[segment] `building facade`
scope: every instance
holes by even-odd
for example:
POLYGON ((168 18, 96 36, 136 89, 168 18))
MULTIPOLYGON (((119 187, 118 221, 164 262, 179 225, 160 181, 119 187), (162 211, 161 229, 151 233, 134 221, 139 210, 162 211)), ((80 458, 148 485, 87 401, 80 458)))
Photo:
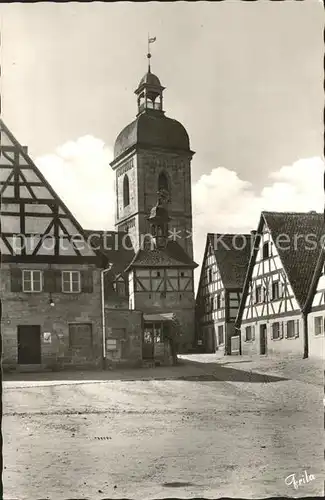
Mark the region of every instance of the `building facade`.
POLYGON ((177 318, 179 327, 177 342, 179 351, 186 352, 192 345, 195 333, 195 318, 194 285, 193 270, 197 266, 180 245, 169 238, 169 228, 168 199, 159 196, 158 202, 152 209, 148 218, 152 240, 147 246, 138 250, 127 269, 129 286, 129 304, 131 310, 141 310, 144 314, 144 357, 160 357, 159 352, 163 353, 168 358, 170 354, 170 341, 172 337, 171 329, 173 318, 177 318))
POLYGON ((21 146, 2 121, 0 121, 0 170, 1 216, 1 328, 3 351, 3 367, 16 369, 57 368, 68 366, 99 366, 102 359, 102 340, 100 294, 100 269, 107 264, 102 256, 89 245, 81 227, 47 182, 28 155, 26 148, 21 146))
POLYGON ((251 235, 243 234, 218 234, 208 233, 196 300, 196 318, 197 332, 196 343, 206 352, 223 351, 227 354, 239 354, 239 341, 237 347, 231 339, 236 337, 235 323, 242 294, 242 290, 247 270, 251 248, 251 235))
POLYGON ((147 218, 151 208, 156 204, 157 192, 163 189, 168 193, 168 209, 171 219, 170 230, 180 244, 189 256, 193 259, 192 226, 191 176, 191 160, 194 154, 191 150, 188 135, 182 124, 175 120, 167 117, 163 109, 163 88, 158 77, 152 73, 149 65, 148 72, 141 80, 135 93, 137 97, 137 115, 134 121, 125 127, 116 138, 114 149, 114 159, 111 165, 116 175, 116 227, 118 231, 128 232, 132 238, 135 251, 139 249, 145 235, 151 233, 147 218))
POLYGON ((263 212, 255 236, 254 244, 243 289, 243 294, 236 321, 236 328, 241 332, 241 354, 264 354, 280 352, 308 357, 308 331, 307 316, 305 312, 305 305, 319 254, 321 239, 324 233, 324 224, 323 215, 314 212, 308 213, 289 213, 263 212))
POLYGON ((166 116, 163 107, 163 88, 158 77, 152 73, 149 64, 148 71, 141 80, 135 92, 137 99, 137 114, 135 120, 122 130, 115 141, 114 156, 111 166, 115 172, 116 198, 116 228, 119 233, 127 234, 131 240, 134 255, 128 254, 123 271, 123 275, 128 293, 130 311, 143 311, 143 357, 168 358, 169 332, 177 317, 178 331, 178 349, 184 353, 193 345, 195 333, 195 308, 193 270, 197 265, 193 260, 191 184, 191 160, 194 154, 190 147, 188 134, 182 124, 166 116))
POLYGON ((325 252, 322 248, 316 267, 306 305, 306 311, 308 315, 308 328, 309 350, 309 356, 311 357, 324 359, 325 355, 324 349, 325 347, 324 339, 325 333, 325 252))

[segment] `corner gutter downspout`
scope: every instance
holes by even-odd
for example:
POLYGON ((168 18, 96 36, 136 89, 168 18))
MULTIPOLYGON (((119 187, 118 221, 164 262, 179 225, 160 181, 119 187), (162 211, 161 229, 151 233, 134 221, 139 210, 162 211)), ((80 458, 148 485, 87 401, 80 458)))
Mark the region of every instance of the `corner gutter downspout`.
POLYGON ((308 328, 308 313, 305 308, 302 310, 303 322, 303 336, 304 342, 303 355, 303 359, 305 359, 309 357, 309 347, 308 328))
POLYGON ((101 302, 102 324, 102 338, 103 360, 103 368, 105 367, 106 355, 106 331, 105 310, 105 304, 104 283, 104 274, 111 269, 112 265, 111 264, 108 268, 101 270, 101 302))

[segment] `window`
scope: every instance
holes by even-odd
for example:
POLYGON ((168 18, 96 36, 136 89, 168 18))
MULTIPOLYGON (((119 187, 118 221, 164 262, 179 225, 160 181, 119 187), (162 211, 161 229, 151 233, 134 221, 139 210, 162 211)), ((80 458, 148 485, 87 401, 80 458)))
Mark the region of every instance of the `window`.
POLYGON ((270 257, 269 246, 269 242, 265 242, 263 245, 262 250, 262 259, 264 260, 269 258, 270 257))
POLYGON ((210 301, 210 310, 213 311, 214 307, 214 298, 211 298, 210 301))
POLYGON ((253 340, 252 330, 252 326, 247 326, 245 329, 245 339, 246 341, 250 341, 253 340))
POLYGON ((160 277, 161 276, 160 271, 157 271, 156 274, 157 277, 160 277))
POLYGON ((81 291, 80 272, 78 271, 62 271, 62 291, 65 293, 78 293, 81 291))
POLYGON ((288 321, 287 322, 287 338, 291 338, 295 337, 295 322, 294 320, 290 320, 288 321))
POLYGON ((117 295, 121 296, 125 296, 126 294, 126 289, 124 280, 118 280, 117 282, 116 280, 115 287, 117 295))
POLYGON ((180 276, 183 277, 184 277, 184 272, 182 272, 184 271, 180 272, 180 276))
POLYGON ((24 270, 23 273, 23 291, 26 292, 41 292, 42 290, 42 271, 38 270, 24 270))
POLYGON ((255 303, 261 303, 262 301, 262 287, 263 286, 260 285, 256 286, 255 293, 255 303))
POLYGON ((212 281, 212 269, 209 269, 208 272, 208 280, 210 284, 212 281))
POLYGON ((221 326, 218 326, 218 344, 220 345, 224 343, 224 330, 223 325, 219 325, 221 326))
POLYGON ((86 353, 92 346, 92 325, 85 323, 86 324, 80 323, 75 323, 73 324, 69 324, 69 347, 76 350, 84 350, 86 353))
POLYGON ((159 325, 155 325, 154 334, 154 339, 155 343, 164 343, 164 339, 163 330, 161 326, 159 325))
POLYGON ((158 182, 158 191, 165 191, 169 196, 169 184, 168 179, 166 173, 162 171, 159 175, 158 182))
POLYGON ((315 335, 322 335, 324 332, 324 323, 322 315, 314 318, 315 335))
POLYGON ((272 324, 272 338, 275 339, 279 339, 280 337, 280 323, 278 322, 276 322, 272 324))
POLYGON ((221 296, 219 293, 216 297, 216 309, 220 309, 221 307, 221 296))
POLYGON ((129 179, 127 174, 125 174, 123 181, 123 206, 125 207, 129 205, 130 201, 129 183, 129 179))
POLYGON ((287 338, 291 338, 295 337, 295 322, 294 320, 290 320, 288 321, 287 322, 287 338))
POLYGON ((280 295, 279 285, 279 281, 276 281, 272 283, 272 293, 271 300, 275 300, 279 299, 280 295))

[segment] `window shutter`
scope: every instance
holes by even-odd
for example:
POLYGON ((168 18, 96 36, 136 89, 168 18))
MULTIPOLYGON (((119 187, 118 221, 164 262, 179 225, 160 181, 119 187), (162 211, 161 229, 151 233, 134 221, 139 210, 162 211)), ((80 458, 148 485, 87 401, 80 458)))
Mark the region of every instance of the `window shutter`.
POLYGON ((44 291, 47 292, 55 292, 56 290, 55 272, 56 271, 52 269, 48 269, 44 271, 44 291))
POLYGON ((280 280, 279 282, 278 288, 279 292, 279 297, 281 298, 283 295, 284 290, 284 286, 282 282, 280 280))
POLYGON ((251 338, 253 342, 255 339, 255 325, 252 325, 251 332, 251 338))
POLYGON ((272 279, 269 280, 268 289, 268 300, 271 301, 273 300, 273 295, 272 291, 273 291, 272 283, 272 279))
POLYGON ((93 291, 93 272, 92 270, 88 270, 86 271, 82 271, 81 274, 81 291, 85 293, 92 293, 93 291))
POLYGON ((58 292, 62 292, 62 272, 59 270, 54 270, 55 282, 55 291, 58 292))
POLYGON ((21 292, 22 290, 22 270, 18 268, 12 268, 11 271, 11 291, 14 292, 21 292))
POLYGON ((284 322, 281 322, 279 326, 280 327, 280 331, 279 334, 280 332, 280 337, 281 339, 284 338, 284 322))
POLYGON ((225 307, 225 295, 222 291, 221 296, 221 308, 225 307))
POLYGON ((295 320, 295 336, 296 338, 299 337, 299 320, 295 320))

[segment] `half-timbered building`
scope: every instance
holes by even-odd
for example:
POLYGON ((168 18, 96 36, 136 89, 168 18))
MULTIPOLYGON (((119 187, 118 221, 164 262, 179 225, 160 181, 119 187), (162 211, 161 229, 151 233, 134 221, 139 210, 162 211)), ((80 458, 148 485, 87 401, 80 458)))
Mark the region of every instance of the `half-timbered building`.
POLYGON ((244 285, 242 298, 235 326, 241 331, 241 354, 265 354, 275 352, 296 353, 308 357, 308 337, 307 318, 304 309, 320 250, 321 240, 324 230, 324 216, 315 212, 301 213, 262 212, 259 224, 256 233, 252 252, 244 285))
POLYGON ((50 366, 88 365, 97 366, 102 360, 101 311, 100 290, 100 269, 107 264, 100 253, 94 250, 88 242, 80 225, 40 172, 28 154, 26 147, 22 147, 0 119, 0 183, 1 205, 1 236, 0 240, 1 260, 1 327, 4 367, 35 368, 50 366))
POLYGON ((251 248, 251 234, 218 234, 208 233, 196 299, 196 306, 197 344, 202 346, 203 350, 207 352, 223 351, 227 354, 239 353, 239 341, 237 345, 231 341, 235 334, 234 324, 237 316, 243 285, 247 270, 251 248))
POLYGON ((308 295, 305 309, 308 316, 308 329, 309 351, 309 357, 315 357, 324 359, 325 354, 324 350, 325 346, 324 340, 325 334, 325 251, 323 247, 320 253, 308 295))

